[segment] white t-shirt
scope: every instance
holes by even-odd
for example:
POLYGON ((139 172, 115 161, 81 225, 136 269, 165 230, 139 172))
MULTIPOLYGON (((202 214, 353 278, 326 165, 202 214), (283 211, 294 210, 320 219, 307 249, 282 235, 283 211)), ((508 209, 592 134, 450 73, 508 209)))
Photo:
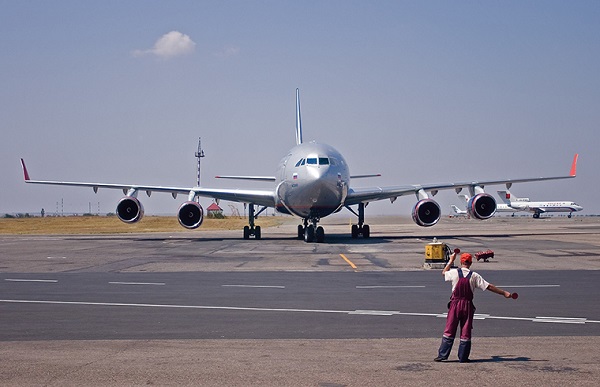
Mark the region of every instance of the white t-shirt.
MULTIPOLYGON (((485 291, 490 284, 482 278, 479 274, 473 271, 470 280, 471 289, 474 293, 475 287, 485 291)), ((452 281, 452 290, 453 292, 458 282, 459 278, 457 269, 454 268, 444 273, 445 281, 448 282, 452 281)), ((470 270, 466 268, 461 268, 463 273, 463 277, 465 277, 469 274, 470 270)))

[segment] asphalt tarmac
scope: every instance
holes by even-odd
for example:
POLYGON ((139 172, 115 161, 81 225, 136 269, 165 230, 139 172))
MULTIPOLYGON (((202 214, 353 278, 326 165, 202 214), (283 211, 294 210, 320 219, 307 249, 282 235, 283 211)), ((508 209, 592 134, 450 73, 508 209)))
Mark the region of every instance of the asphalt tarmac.
POLYGON ((0 382, 6 385, 282 385, 330 386, 464 384, 464 378, 481 385, 598 385, 600 381, 600 310, 598 301, 600 258, 600 218, 556 218, 537 220, 526 218, 499 218, 483 222, 446 218, 433 228, 423 229, 404 219, 377 218, 371 221, 372 238, 351 240, 347 220, 334 219, 325 224, 326 244, 308 244, 294 239, 295 223, 263 230, 263 240, 241 240, 241 231, 198 231, 191 233, 89 236, 0 236, 0 382), (475 262, 472 268, 489 281, 521 296, 516 300, 507 300, 490 292, 476 292, 475 303, 477 307, 471 364, 433 362, 441 337, 450 288, 437 270, 423 269, 425 245, 434 238, 471 253, 492 248, 496 255, 488 262, 475 262))

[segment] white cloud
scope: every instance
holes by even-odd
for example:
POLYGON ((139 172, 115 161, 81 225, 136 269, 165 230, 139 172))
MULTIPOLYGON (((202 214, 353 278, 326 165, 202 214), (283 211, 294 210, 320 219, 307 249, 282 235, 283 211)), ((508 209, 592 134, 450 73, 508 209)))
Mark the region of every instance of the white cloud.
POLYGON ((147 55, 154 55, 164 59, 168 59, 177 56, 189 54, 195 50, 196 43, 187 35, 177 31, 171 31, 159 38, 151 49, 143 50, 136 50, 131 53, 137 57, 147 55))

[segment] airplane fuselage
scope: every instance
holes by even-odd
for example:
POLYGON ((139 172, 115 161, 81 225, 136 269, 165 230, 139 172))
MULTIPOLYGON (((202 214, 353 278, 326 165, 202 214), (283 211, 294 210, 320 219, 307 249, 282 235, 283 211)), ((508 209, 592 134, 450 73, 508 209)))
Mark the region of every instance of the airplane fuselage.
POLYGON ((519 209, 506 205, 508 204, 497 203, 496 210, 496 212, 514 212, 512 213, 519 211, 519 209))
POLYGON ((319 219, 327 216, 341 209, 344 204, 350 181, 349 168, 342 154, 329 145, 310 142, 298 145, 290 150, 286 156, 281 160, 276 176, 277 180, 276 196, 277 208, 279 212, 288 213, 306 219, 319 219))
POLYGON ((580 211, 584 208, 573 202, 566 201, 544 202, 515 202, 511 202, 511 207, 517 210, 523 211, 527 211, 535 213, 558 212, 575 212, 580 211))

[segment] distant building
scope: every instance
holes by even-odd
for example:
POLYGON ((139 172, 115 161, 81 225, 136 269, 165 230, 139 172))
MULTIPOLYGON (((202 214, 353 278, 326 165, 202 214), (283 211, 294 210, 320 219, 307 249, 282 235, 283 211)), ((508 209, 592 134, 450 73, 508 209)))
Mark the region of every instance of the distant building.
POLYGON ((212 217, 223 217, 223 209, 219 207, 216 203, 212 203, 207 209, 207 216, 212 217))

